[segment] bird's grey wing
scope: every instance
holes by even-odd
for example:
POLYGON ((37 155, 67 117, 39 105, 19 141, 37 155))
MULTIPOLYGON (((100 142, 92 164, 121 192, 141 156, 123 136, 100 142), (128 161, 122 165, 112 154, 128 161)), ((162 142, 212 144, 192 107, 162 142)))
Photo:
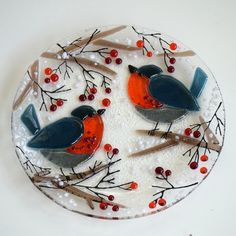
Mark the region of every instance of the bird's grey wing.
POLYGON ((155 75, 151 77, 149 85, 149 91, 152 97, 165 104, 168 106, 192 111, 196 111, 200 110, 200 108, 196 99, 191 93, 184 85, 183 83, 173 77, 168 75, 161 74, 159 75, 155 75))
POLYGON ((136 106, 136 110, 145 118, 152 121, 157 122, 170 123, 184 116, 189 111, 182 109, 168 107, 156 108, 148 108, 150 109, 143 108, 136 106))
POLYGON ((69 117, 67 118, 63 118, 45 127, 38 132, 27 144, 29 147, 41 149, 60 149, 68 147, 72 145, 79 140, 82 136, 84 132, 84 128, 83 124, 81 120, 74 117, 69 117))
POLYGON ((87 160, 93 155, 91 154, 75 154, 69 153, 65 150, 41 150, 40 152, 42 153, 45 158, 57 165, 64 168, 71 168, 77 166, 78 164, 87 160))

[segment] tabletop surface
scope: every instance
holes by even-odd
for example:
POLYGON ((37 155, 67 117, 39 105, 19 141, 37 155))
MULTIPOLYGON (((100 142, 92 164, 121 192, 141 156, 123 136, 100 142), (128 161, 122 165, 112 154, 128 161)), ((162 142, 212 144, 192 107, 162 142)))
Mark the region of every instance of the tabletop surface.
POLYGON ((155 235, 174 236, 236 235, 236 229, 234 225, 236 214, 236 192, 233 187, 236 182, 234 171, 236 163, 234 144, 236 95, 236 83, 233 74, 236 66, 235 53, 236 31, 236 2, 232 0, 218 1, 208 0, 188 1, 190 0, 168 1, 153 0, 143 1, 126 0, 112 1, 105 0, 95 1, 73 0, 67 1, 59 0, 37 1, 21 0, 23 1, 1 0, 0 15, 0 43, 1 47, 0 60, 0 118, 0 146, 1 150, 0 167, 0 236, 26 235, 82 235, 100 235, 107 236, 126 235, 130 233, 137 235, 155 235), (162 31, 178 39, 191 47, 206 63, 216 77, 224 99, 226 110, 226 135, 224 147, 216 166, 204 183, 185 199, 167 210, 157 214, 137 219, 116 221, 94 219, 70 212, 60 207, 48 199, 36 189, 28 179, 17 160, 11 139, 10 126, 12 103, 17 86, 29 64, 43 51, 60 39, 75 36, 80 30, 95 26, 132 24, 144 26, 162 31))

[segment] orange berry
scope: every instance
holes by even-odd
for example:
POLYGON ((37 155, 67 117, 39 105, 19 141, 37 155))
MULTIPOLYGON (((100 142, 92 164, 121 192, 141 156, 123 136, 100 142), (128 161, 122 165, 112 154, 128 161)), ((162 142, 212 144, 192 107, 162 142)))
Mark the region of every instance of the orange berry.
POLYGON ((157 202, 153 201, 149 203, 149 208, 153 209, 154 208, 156 207, 156 203, 157 202))
POLYGON ((171 50, 176 50, 177 48, 177 44, 175 43, 171 43, 169 46, 171 50))
POLYGON ((144 45, 144 41, 142 40, 138 40, 136 43, 136 44, 138 48, 142 48, 144 45))
POLYGON ((202 159, 200 160, 204 162, 208 160, 208 156, 204 154, 205 155, 202 155, 200 159, 202 159))
POLYGON ((52 69, 48 67, 44 69, 45 76, 46 75, 51 75, 53 71, 52 70, 52 69))
POLYGON ((208 170, 207 169, 206 167, 202 167, 201 169, 200 167, 200 171, 202 174, 206 174, 208 170))
POLYGON ((148 56, 146 57, 152 57, 153 53, 150 51, 148 51, 146 55, 148 56))
POLYGON ((105 151, 109 152, 110 151, 112 150, 112 146, 109 144, 105 144, 104 147, 105 151))
POLYGON ((133 191, 134 190, 138 188, 138 184, 136 182, 132 182, 130 185, 130 187, 133 191))
POLYGON ((161 207, 162 206, 166 205, 166 200, 164 198, 160 198, 158 201, 158 203, 161 207))

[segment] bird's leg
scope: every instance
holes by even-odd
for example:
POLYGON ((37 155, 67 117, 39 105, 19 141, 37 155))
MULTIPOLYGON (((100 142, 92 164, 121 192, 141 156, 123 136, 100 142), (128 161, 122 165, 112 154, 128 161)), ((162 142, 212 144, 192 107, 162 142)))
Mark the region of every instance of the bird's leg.
POLYGON ((171 122, 167 130, 161 137, 162 138, 167 139, 167 135, 169 134, 172 124, 172 122, 171 122))
POLYGON ((149 131, 148 132, 149 135, 152 136, 155 134, 155 131, 159 130, 157 127, 159 123, 158 121, 155 125, 154 129, 153 129, 149 131))

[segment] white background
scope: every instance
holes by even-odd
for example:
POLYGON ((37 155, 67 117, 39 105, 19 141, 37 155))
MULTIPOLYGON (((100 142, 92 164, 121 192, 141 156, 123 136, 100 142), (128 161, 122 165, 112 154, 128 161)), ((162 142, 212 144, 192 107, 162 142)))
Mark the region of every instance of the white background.
POLYGON ((236 236, 236 230, 235 222, 236 216, 236 171, 235 139, 236 99, 236 79, 235 75, 236 65, 236 56, 235 52, 236 44, 236 1, 232 0, 177 0, 134 0, 96 0, 92 1, 72 0, 43 0, 39 1, 33 0, 0 0, 0 134, 0 236, 57 235, 94 235, 111 236, 132 234, 137 236, 141 235, 188 236, 219 235, 236 236), (135 24, 159 30, 171 35, 188 45, 201 56, 210 68, 218 81, 225 102, 227 123, 225 144, 219 160, 211 174, 197 190, 184 200, 167 210, 158 214, 138 219, 118 221, 111 221, 94 219, 78 215, 63 209, 48 199, 35 188, 27 178, 15 156, 10 133, 10 117, 12 100, 17 86, 29 64, 43 51, 60 39, 76 35, 81 29, 108 24, 135 24))

